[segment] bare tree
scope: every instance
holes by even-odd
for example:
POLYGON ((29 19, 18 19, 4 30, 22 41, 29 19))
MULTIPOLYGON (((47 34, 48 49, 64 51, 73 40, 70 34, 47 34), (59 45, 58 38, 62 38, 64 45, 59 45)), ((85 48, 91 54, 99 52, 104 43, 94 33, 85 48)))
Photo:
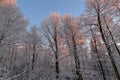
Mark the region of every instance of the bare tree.
POLYGON ((87 10, 91 10, 90 12, 90 14, 92 10, 94 13, 92 13, 92 15, 96 18, 97 22, 96 24, 99 30, 103 41, 107 49, 107 51, 108 53, 113 67, 118 80, 120 80, 120 76, 116 65, 115 62, 114 58, 113 58, 111 49, 109 45, 106 40, 104 33, 104 31, 102 23, 102 17, 103 13, 104 15, 108 12, 109 8, 111 5, 108 5, 114 1, 110 0, 88 0, 87 3, 89 9, 87 10))
POLYGON ((64 27, 64 31, 66 38, 69 48, 70 52, 74 55, 75 69, 75 74, 76 72, 77 78, 75 79, 79 80, 83 80, 82 75, 80 69, 80 64, 78 51, 77 46, 77 42, 79 41, 76 41, 81 39, 77 39, 78 37, 77 37, 79 33, 80 35, 79 36, 79 38, 81 34, 82 35, 80 31, 80 28, 79 28, 77 20, 73 18, 68 14, 66 14, 65 16, 64 14, 63 21, 64 27))
POLYGON ((23 34, 26 29, 27 23, 28 25, 28 20, 25 19, 21 13, 18 7, 16 6, 8 5, 4 5, 6 6, 0 6, 0 25, 1 23, 0 28, 0 46, 2 46, 6 44, 10 44, 10 42, 13 42, 14 44, 16 43, 12 41, 12 40, 16 41, 14 40, 20 38, 20 35, 23 34))
POLYGON ((29 42, 32 49, 32 57, 31 55, 32 58, 31 63, 32 61, 31 65, 31 69, 34 70, 36 59, 37 61, 37 55, 38 55, 37 51, 37 47, 41 44, 41 41, 40 34, 39 34, 36 26, 32 26, 31 29, 30 33, 28 33, 29 42))
POLYGON ((42 30, 45 31, 43 33, 45 36, 47 40, 49 45, 55 56, 55 65, 56 79, 59 79, 60 68, 59 67, 59 45, 58 44, 59 40, 58 35, 61 23, 61 18, 59 14, 60 13, 52 13, 47 20, 43 22, 42 26, 42 30))
POLYGON ((97 46, 99 46, 102 48, 100 45, 98 45, 98 40, 95 39, 97 38, 94 32, 93 33, 93 29, 91 25, 90 27, 91 34, 92 36, 92 40, 91 44, 92 44, 93 53, 96 53, 97 55, 97 60, 100 66, 100 68, 102 75, 103 79, 106 80, 106 79, 103 66, 102 63, 101 58, 99 54, 99 51, 97 46), (93 48, 94 48, 94 49, 93 50, 93 48))

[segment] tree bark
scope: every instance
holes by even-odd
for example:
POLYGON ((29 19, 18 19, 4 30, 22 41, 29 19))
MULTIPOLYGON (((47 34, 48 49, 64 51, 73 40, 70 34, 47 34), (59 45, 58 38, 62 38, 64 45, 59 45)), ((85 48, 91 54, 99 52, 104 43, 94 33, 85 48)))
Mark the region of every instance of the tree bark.
POLYGON ((73 51, 75 62, 75 66, 76 70, 75 70, 77 77, 77 79, 75 80, 83 80, 82 73, 81 75, 80 68, 80 63, 77 50, 77 47, 74 36, 72 36, 73 47, 73 51))
POLYGON ((96 39, 94 35, 94 33, 90 25, 90 30, 92 34, 93 40, 94 41, 95 53, 97 54, 98 62, 100 66, 100 69, 102 73, 103 80, 107 80, 106 79, 103 67, 102 63, 100 59, 99 53, 97 47, 97 43, 96 39))
POLYGON ((32 62, 31 69, 34 70, 35 61, 35 57, 36 53, 35 54, 36 48, 35 50, 35 45, 33 43, 33 49, 32 58, 32 62))
POLYGON ((107 49, 108 54, 110 58, 110 60, 112 64, 112 66, 114 69, 117 79, 120 80, 120 76, 116 65, 115 62, 114 58, 112 56, 112 52, 109 45, 108 45, 104 36, 103 29, 102 31, 102 26, 100 17, 99 8, 98 10, 97 17, 98 23, 98 27, 100 31, 102 39, 105 45, 105 46, 107 49))
POLYGON ((110 30, 108 25, 104 19, 104 21, 105 23, 109 33, 111 38, 113 42, 113 44, 115 47, 119 55, 120 55, 120 51, 116 43, 110 30))
POLYGON ((56 64, 55 62, 56 66, 56 79, 59 79, 59 72, 60 72, 59 68, 59 64, 58 51, 58 47, 57 34, 55 26, 54 28, 55 29, 54 33, 55 31, 54 36, 55 45, 56 51, 55 49, 55 54, 56 64))

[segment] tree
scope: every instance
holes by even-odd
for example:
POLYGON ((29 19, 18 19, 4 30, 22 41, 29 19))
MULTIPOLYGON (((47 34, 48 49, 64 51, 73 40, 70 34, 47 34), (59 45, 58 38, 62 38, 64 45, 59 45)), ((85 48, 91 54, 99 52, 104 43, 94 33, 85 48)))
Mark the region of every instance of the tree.
MULTIPOLYGON (((0 49, 4 51, 1 52, 1 54, 5 54, 4 55, 0 57, 3 57, 3 63, 0 64, 2 64, 1 68, 5 68, 6 72, 7 71, 5 75, 3 74, 4 76, 1 78, 6 79, 9 77, 12 79, 14 78, 10 76, 13 76, 19 74, 21 71, 22 73, 23 68, 21 68, 21 66, 18 67, 16 64, 16 62, 19 60, 16 60, 16 57, 18 57, 18 54, 15 53, 18 53, 17 50, 18 49, 17 46, 21 41, 22 35, 25 33, 27 25, 28 25, 28 20, 26 19, 25 18, 21 13, 21 11, 20 11, 18 6, 12 5, 0 5, 0 49), (4 50, 3 49, 4 47, 4 50)), ((22 65, 24 64, 22 63, 21 63, 19 64, 22 65)), ((20 61, 22 62, 22 60, 20 61)))
POLYGON ((32 58, 31 63, 32 61, 31 65, 31 69, 34 70, 35 63, 37 59, 37 54, 39 54, 35 51, 37 51, 37 47, 41 45, 41 41, 40 34, 39 34, 36 26, 32 26, 31 29, 31 30, 28 34, 29 41, 27 42, 29 42, 32 49, 32 58))
POLYGON ((74 57, 75 65, 75 72, 77 76, 77 78, 75 79, 79 80, 83 80, 82 75, 80 69, 80 64, 78 51, 77 47, 77 43, 80 39, 78 37, 82 38, 81 37, 82 33, 80 31, 80 27, 78 25, 77 19, 73 18, 68 14, 64 15, 63 19, 64 29, 63 27, 65 35, 67 41, 67 45, 69 46, 70 53, 72 53, 74 57), (78 36, 79 33, 80 35, 78 36))
POLYGON ((102 23, 102 15, 106 15, 109 10, 111 6, 111 3, 114 1, 112 0, 87 0, 87 4, 89 12, 90 13, 93 15, 94 18, 95 16, 96 22, 97 20, 96 24, 98 28, 101 35, 103 41, 107 49, 107 51, 108 53, 113 67, 118 80, 120 80, 120 76, 116 65, 115 62, 114 58, 113 58, 111 49, 109 45, 106 40, 104 33, 104 27, 102 23))
POLYGON ((47 40, 49 45, 55 56, 55 65, 56 79, 59 79, 59 75, 60 71, 59 66, 59 45, 58 44, 59 40, 58 35, 61 24, 61 18, 59 13, 52 13, 49 17, 48 19, 43 22, 41 28, 42 26, 42 30, 45 31, 43 33, 47 40))
POLYGON ((0 46, 2 46, 6 44, 10 44, 12 41, 15 45, 16 43, 15 42, 17 41, 17 43, 19 39, 20 39, 20 35, 21 35, 25 32, 26 28, 26 27, 28 24, 28 20, 25 19, 21 13, 18 7, 16 6, 8 5, 2 6, 1 4, 0 9, 0 46), (18 39, 18 40, 15 40, 17 39, 18 39))
POLYGON ((92 26, 90 26, 91 35, 92 35, 91 43, 92 45, 91 44, 92 52, 95 53, 96 53, 97 57, 97 62, 99 63, 99 67, 101 71, 103 79, 106 80, 106 79, 103 66, 102 64, 101 57, 100 58, 98 47, 100 48, 104 47, 99 45, 101 45, 100 39, 97 37, 96 36, 96 35, 93 31, 92 26))

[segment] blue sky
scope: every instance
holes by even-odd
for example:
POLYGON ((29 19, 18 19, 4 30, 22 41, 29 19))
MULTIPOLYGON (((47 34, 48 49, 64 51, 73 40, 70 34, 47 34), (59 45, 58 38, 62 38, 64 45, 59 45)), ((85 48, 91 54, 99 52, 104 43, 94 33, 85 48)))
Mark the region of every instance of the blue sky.
POLYGON ((64 13, 69 13, 74 16, 78 16, 83 12, 84 8, 84 4, 85 0, 18 0, 18 2, 17 2, 22 12, 25 16, 26 17, 29 19, 30 19, 31 24, 40 25, 40 22, 45 18, 51 13, 54 12, 58 12, 62 15, 66 14, 64 13))

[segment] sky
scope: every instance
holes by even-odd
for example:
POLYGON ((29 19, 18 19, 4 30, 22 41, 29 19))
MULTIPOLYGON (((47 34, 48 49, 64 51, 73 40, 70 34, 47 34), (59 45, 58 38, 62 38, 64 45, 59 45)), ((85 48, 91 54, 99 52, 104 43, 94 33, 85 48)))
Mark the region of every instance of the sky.
POLYGON ((34 25, 40 25, 40 24, 44 18, 48 17, 50 13, 54 12, 58 12, 62 15, 66 14, 64 13, 69 13, 74 16, 79 16, 84 10, 85 5, 84 7, 85 0, 19 0, 17 1, 19 8, 20 6, 20 8, 22 12, 25 16, 26 17, 29 19, 30 19, 31 24, 34 25))

